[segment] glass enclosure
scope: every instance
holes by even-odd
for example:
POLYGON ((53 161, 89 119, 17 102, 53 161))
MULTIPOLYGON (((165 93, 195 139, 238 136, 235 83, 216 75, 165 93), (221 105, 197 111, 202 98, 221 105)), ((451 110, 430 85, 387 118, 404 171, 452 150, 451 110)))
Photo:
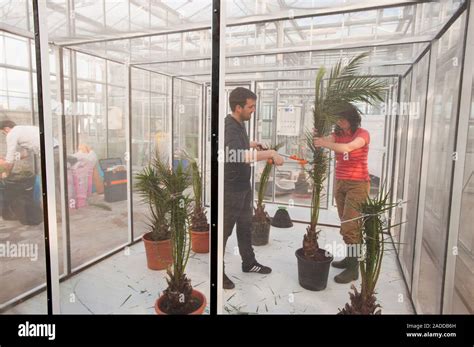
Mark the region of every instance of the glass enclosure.
MULTIPOLYGON (((397 207, 385 216, 390 228, 391 248, 380 277, 380 298, 387 313, 473 313, 474 292, 472 211, 474 188, 474 111, 464 118, 467 105, 474 105, 473 84, 467 92, 461 83, 474 75, 470 45, 474 34, 469 1, 455 0, 380 2, 344 0, 292 1, 237 0, 225 1, 221 74, 226 84, 220 90, 225 105, 217 115, 211 111, 217 72, 212 69, 213 30, 212 26, 213 1, 77 0, 46 0, 46 23, 49 45, 49 81, 53 124, 57 211, 60 299, 61 313, 153 313, 155 301, 166 287, 166 271, 148 269, 144 243, 153 215, 136 185, 138 175, 159 156, 173 169, 190 167, 190 160, 196 160, 203 176, 203 201, 212 232, 222 247, 223 215, 211 216, 208 208, 224 203, 212 200, 211 182, 218 181, 225 194, 223 176, 211 170, 214 136, 224 129, 224 117, 233 113, 229 104, 230 93, 239 86, 251 90, 257 97, 255 111, 244 125, 248 140, 271 146, 278 144, 285 164, 272 167, 262 198, 269 218, 286 209, 294 225, 289 229, 271 227, 268 245, 253 247, 257 260, 274 268, 272 273, 260 277, 242 272, 242 237, 236 226, 225 250, 226 272, 237 288, 226 291, 209 279, 216 266, 210 259, 219 249, 204 253, 191 251, 187 271, 193 286, 207 296, 206 314, 214 306, 218 313, 334 313, 346 303, 349 286, 338 286, 331 277, 327 289, 316 294, 299 286, 295 255, 309 222, 312 191, 306 166, 291 157, 310 159, 305 136, 313 127, 316 73, 323 67, 328 70, 362 53, 368 53, 358 73, 385 83, 382 102, 356 104, 362 115, 361 127, 370 133, 368 164, 371 197, 385 190, 397 207), (215 289, 218 300, 211 303, 210 294, 215 289), (462 177, 462 189, 455 184, 455 177, 462 177), (400 303, 394 293, 402 293, 406 299, 400 303), (217 118, 221 129, 212 127, 217 118)), ((21 245, 32 246, 30 257, 1 256, 0 313, 46 313, 46 260, 43 217, 32 226, 4 215, 12 197, 11 177, 28 174, 30 187, 25 195, 42 214, 42 176, 52 170, 38 164, 43 153, 30 153, 19 145, 11 172, 2 167, 0 183, 1 220, 0 241, 3 250, 21 245)), ((0 121, 9 120, 39 132, 37 68, 32 1, 26 0, 0 0, 0 121)), ((343 245, 335 197, 335 160, 333 151, 321 198, 319 243, 323 246, 343 245)), ((250 190, 253 216, 266 160, 251 164, 250 190)), ((5 133, 0 136, 1 164, 9 151, 5 133)), ((194 196, 190 185, 185 193, 194 196)))

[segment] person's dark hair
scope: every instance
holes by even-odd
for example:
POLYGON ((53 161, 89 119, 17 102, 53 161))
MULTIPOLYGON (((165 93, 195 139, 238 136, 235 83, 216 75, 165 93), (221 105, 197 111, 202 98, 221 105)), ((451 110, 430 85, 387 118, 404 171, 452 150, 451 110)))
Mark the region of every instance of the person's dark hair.
POLYGON ((10 120, 2 120, 4 121, 0 121, 0 129, 3 129, 8 127, 9 128, 14 128, 16 125, 16 123, 10 120))
MULTIPOLYGON (((357 129, 361 126, 361 116, 359 111, 356 107, 351 104, 347 104, 345 108, 340 112, 336 115, 347 120, 350 124, 351 134, 354 134, 357 129)), ((338 137, 343 135, 343 131, 337 124, 335 127, 335 133, 338 137)))
POLYGON ((239 105, 243 108, 245 105, 248 99, 256 100, 257 98, 256 94, 251 91, 248 89, 241 87, 237 87, 230 93, 229 100, 230 107, 232 111, 235 111, 236 106, 239 105))

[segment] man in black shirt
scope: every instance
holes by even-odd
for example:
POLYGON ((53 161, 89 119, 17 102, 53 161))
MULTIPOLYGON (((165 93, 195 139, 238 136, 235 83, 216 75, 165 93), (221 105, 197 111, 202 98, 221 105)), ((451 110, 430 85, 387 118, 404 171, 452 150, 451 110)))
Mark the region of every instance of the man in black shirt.
MULTIPOLYGON (((272 160, 275 165, 283 165, 283 159, 275 150, 255 150, 264 148, 258 143, 249 141, 244 122, 250 120, 255 108, 257 96, 247 88, 238 87, 231 92, 229 99, 232 114, 225 116, 225 154, 224 183, 225 187, 224 196, 224 252, 227 240, 232 233, 233 227, 237 225, 238 248, 242 259, 242 271, 266 274, 271 273, 271 268, 259 264, 256 260, 251 241, 252 209, 252 195, 250 182, 251 170, 250 164, 255 161, 272 160)), ((235 287, 234 283, 224 274, 223 289, 231 289, 235 287)))

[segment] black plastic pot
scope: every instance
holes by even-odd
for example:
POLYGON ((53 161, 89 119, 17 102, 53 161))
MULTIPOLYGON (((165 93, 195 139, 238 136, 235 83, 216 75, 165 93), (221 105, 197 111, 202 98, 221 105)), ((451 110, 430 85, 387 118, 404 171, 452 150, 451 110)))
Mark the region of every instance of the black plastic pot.
POLYGON ((252 225, 252 245, 257 246, 262 246, 268 244, 269 240, 270 227, 270 223, 269 222, 261 223, 257 222, 253 222, 252 225))
POLYGON ((293 225, 292 221, 286 208, 283 208, 279 207, 274 216, 272 219, 271 225, 278 228, 291 228, 293 225))
POLYGON ((299 284, 304 288, 313 291, 318 291, 326 289, 329 274, 330 264, 333 260, 333 256, 329 253, 328 253, 323 249, 318 250, 319 253, 328 256, 325 260, 321 261, 317 261, 310 259, 304 257, 303 249, 301 248, 294 252, 298 260, 298 274, 299 284))
POLYGON ((22 225, 37 225, 43 222, 43 212, 40 203, 34 200, 34 186, 36 178, 34 174, 29 172, 23 172, 20 174, 14 174, 3 180, 4 185, 2 211, 2 216, 3 220, 19 220, 22 225))

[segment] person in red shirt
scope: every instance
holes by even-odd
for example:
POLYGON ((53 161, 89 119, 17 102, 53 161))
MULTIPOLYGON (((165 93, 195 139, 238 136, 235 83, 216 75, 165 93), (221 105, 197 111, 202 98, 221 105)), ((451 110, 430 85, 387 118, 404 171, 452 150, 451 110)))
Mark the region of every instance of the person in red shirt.
POLYGON ((345 269, 333 279, 338 283, 348 283, 359 278, 358 259, 361 248, 357 246, 361 242, 358 228, 360 215, 354 207, 365 200, 369 194, 370 180, 368 169, 368 157, 370 138, 369 132, 361 127, 361 116, 357 108, 349 104, 345 110, 339 114, 340 118, 337 122, 335 130, 329 137, 317 137, 316 133, 313 140, 315 146, 322 147, 332 150, 336 153, 335 186, 335 198, 339 217, 341 221, 340 231, 347 246, 347 255, 343 260, 332 262, 333 267, 345 269))

